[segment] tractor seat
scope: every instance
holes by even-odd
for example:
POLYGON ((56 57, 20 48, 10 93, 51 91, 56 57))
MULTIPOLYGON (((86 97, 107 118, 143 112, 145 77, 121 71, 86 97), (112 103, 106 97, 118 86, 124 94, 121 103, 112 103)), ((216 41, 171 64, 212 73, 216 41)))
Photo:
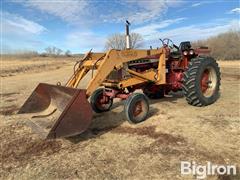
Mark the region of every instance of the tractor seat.
POLYGON ((181 54, 180 51, 175 51, 170 53, 170 57, 174 59, 180 59, 181 58, 181 54))

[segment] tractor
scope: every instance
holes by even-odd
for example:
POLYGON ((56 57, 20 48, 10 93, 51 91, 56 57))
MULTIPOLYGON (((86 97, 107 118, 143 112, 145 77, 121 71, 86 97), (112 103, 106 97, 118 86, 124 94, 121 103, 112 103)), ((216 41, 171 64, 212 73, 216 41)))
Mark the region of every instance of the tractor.
POLYGON ((131 39, 129 31, 130 22, 126 22, 126 46, 125 50, 113 49, 103 53, 88 52, 75 64, 73 73, 65 85, 58 84, 54 85, 44 83, 40 83, 33 92, 20 109, 18 114, 30 113, 29 124, 32 128, 45 138, 55 138, 72 136, 83 133, 90 126, 93 115, 93 111, 96 113, 103 113, 111 110, 114 98, 125 100, 124 107, 126 118, 130 123, 140 123, 147 119, 149 115, 149 99, 163 98, 171 92, 182 91, 188 104, 200 107, 209 105, 213 103, 219 98, 220 76, 220 70, 215 59, 209 56, 210 50, 206 47, 192 48, 190 41, 181 42, 178 47, 170 38, 161 39, 161 48, 137 49, 131 49, 131 39), (78 89, 78 85, 88 72, 93 76, 85 89, 78 89), (135 90, 142 90, 142 94, 138 91, 135 90))

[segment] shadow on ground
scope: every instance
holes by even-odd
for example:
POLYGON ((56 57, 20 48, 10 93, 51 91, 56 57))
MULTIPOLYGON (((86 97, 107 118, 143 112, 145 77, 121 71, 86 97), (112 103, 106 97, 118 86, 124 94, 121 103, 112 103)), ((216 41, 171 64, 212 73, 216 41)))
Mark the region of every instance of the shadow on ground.
MULTIPOLYGON (((119 101, 114 103, 111 109, 111 111, 103 113, 98 114, 94 114, 94 117, 92 122, 88 130, 83 133, 79 135, 68 138, 67 139, 74 143, 78 143, 92 138, 96 138, 117 128, 123 123, 126 121, 124 110, 120 112, 114 112, 114 109, 119 108, 119 106, 124 106, 125 101, 119 101)), ((183 96, 182 92, 178 92, 176 93, 172 93, 166 97, 159 99, 152 99, 149 101, 151 106, 151 104, 152 104, 164 102, 176 103, 177 99, 182 98, 183 96)), ((153 116, 159 112, 159 109, 150 106, 149 117, 153 116)))

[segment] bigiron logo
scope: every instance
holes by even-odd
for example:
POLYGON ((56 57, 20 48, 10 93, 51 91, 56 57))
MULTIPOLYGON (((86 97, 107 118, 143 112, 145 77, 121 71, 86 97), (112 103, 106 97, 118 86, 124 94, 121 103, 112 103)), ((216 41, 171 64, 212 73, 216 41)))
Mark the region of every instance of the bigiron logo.
POLYGON ((192 162, 186 161, 181 161, 181 175, 193 175, 198 179, 204 179, 209 175, 236 175, 237 173, 237 169, 235 165, 220 165, 212 164, 211 162, 207 162, 207 164, 205 165, 200 165, 195 163, 197 162, 193 161, 192 162))

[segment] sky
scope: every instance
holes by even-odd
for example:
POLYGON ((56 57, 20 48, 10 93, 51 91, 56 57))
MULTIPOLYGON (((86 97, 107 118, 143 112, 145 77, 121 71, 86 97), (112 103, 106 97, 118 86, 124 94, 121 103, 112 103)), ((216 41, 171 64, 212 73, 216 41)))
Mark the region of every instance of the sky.
POLYGON ((240 0, 223 0, 219 1, 215 0, 202 1, 178 0, 102 0, 31 0, 1 0, 1 53, 29 50, 43 52, 46 47, 52 46, 56 46, 64 51, 69 50, 73 53, 83 53, 91 49, 94 51, 103 51, 106 39, 110 35, 116 33, 124 33, 125 29, 125 19, 131 21, 130 31, 141 34, 143 38, 143 48, 148 48, 149 46, 158 47, 162 45, 158 38, 171 38, 177 45, 182 41, 194 41, 207 38, 231 30, 240 30, 240 0))

